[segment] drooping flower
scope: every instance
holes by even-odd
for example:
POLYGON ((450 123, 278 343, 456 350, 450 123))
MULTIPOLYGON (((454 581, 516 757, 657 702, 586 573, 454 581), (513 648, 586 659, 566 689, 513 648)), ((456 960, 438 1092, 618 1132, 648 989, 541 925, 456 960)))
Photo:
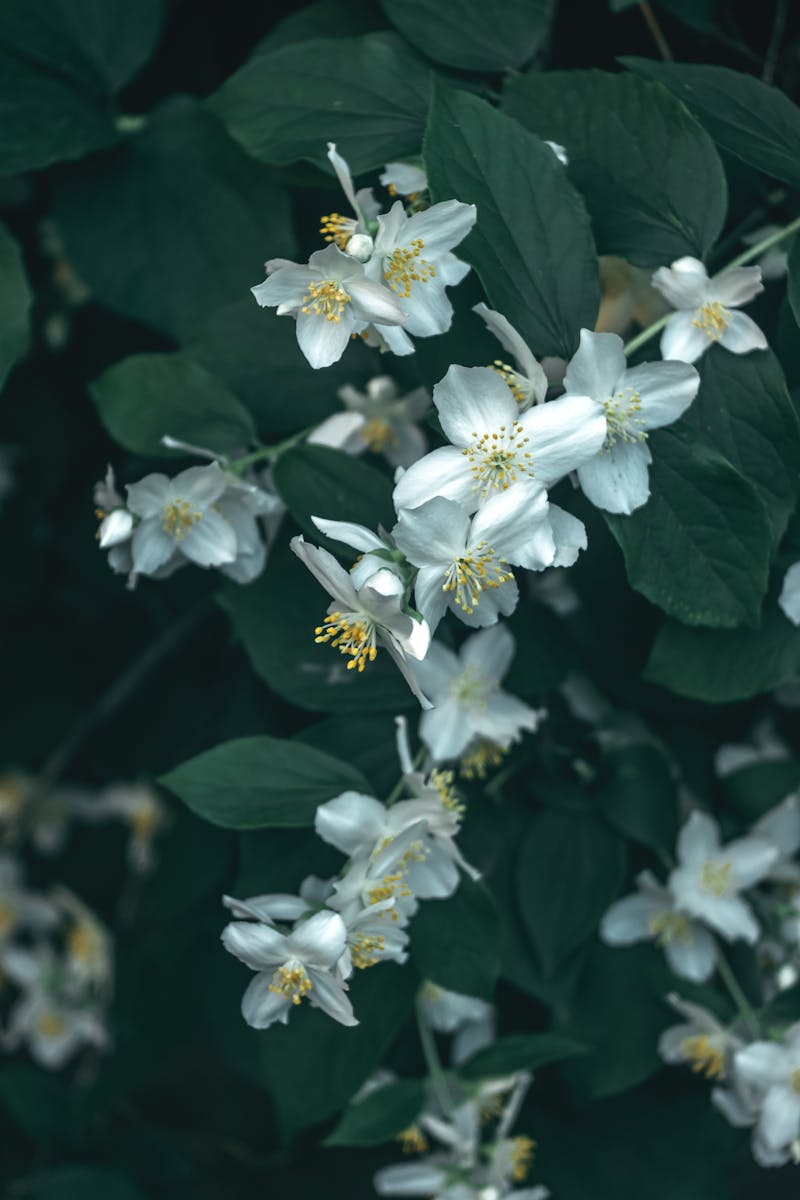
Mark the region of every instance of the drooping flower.
POLYGON ((347 413, 336 413, 318 426, 309 441, 319 444, 335 445, 346 453, 356 455, 368 450, 383 455, 392 466, 408 467, 425 453, 427 445, 425 436, 416 424, 429 409, 432 400, 426 388, 419 388, 400 396, 398 386, 389 376, 381 375, 369 380, 364 394, 348 384, 340 388, 337 394, 347 409, 347 413))
POLYGON ((222 940, 227 949, 257 973, 245 992, 242 1002, 242 1015, 253 1028, 263 1029, 278 1021, 286 1023, 293 1006, 299 1005, 304 998, 343 1025, 350 1026, 357 1024, 345 987, 334 969, 346 950, 346 928, 341 916, 335 912, 322 911, 297 924, 288 936, 267 924, 233 920, 223 929, 222 940))
POLYGON ((495 1010, 492 1004, 479 998, 447 990, 427 980, 422 986, 419 993, 420 1008, 425 1021, 432 1029, 453 1037, 451 1059, 457 1066, 494 1041, 495 1032, 495 1010))
POLYGON ((736 1072, 748 1083, 758 1090, 760 1111, 753 1144, 754 1155, 762 1165, 778 1166, 792 1160, 800 1163, 800 1022, 787 1029, 781 1042, 756 1041, 736 1052, 734 1061, 736 1072))
POLYGON ((708 814, 694 811, 679 834, 677 849, 678 865, 670 874, 668 885, 678 908, 683 912, 705 923, 728 940, 741 938, 752 944, 758 939, 759 928, 750 908, 739 893, 765 877, 779 856, 778 848, 762 838, 746 837, 721 846, 717 824, 708 814))
POLYGON ((672 1064, 684 1063, 695 1073, 716 1081, 729 1081, 733 1054, 744 1045, 742 1039, 734 1034, 707 1009, 692 1003, 673 993, 667 997, 669 1002, 684 1018, 683 1022, 664 1031, 659 1040, 659 1052, 665 1061, 672 1064))
POLYGON ((515 363, 514 368, 502 360, 495 360, 493 366, 506 382, 518 404, 520 413, 532 405, 542 403, 545 399, 548 387, 548 379, 542 367, 517 331, 503 315, 490 309, 482 302, 473 307, 473 311, 480 316, 489 330, 512 357, 515 363))
POLYGON ((752 299, 763 290, 761 270, 757 265, 728 269, 710 278, 702 262, 688 255, 673 262, 670 267, 661 267, 653 274, 652 283, 677 311, 670 318, 661 337, 660 349, 664 359, 693 363, 715 342, 736 355, 767 348, 766 336, 749 316, 735 310, 752 299))
POLYGON ((514 483, 531 480, 547 488, 594 456, 603 445, 607 433, 604 413, 589 396, 569 396, 519 412, 518 404, 498 373, 490 368, 466 368, 454 365, 434 388, 433 397, 443 430, 452 445, 436 449, 410 467, 399 479, 393 495, 396 509, 414 508, 437 495, 456 502, 472 513, 492 495, 509 489, 514 483))
POLYGON ((404 585, 396 574, 387 568, 378 569, 357 589, 351 577, 329 552, 305 542, 301 535, 292 539, 291 547, 294 552, 328 592, 333 601, 323 622, 315 630, 317 642, 330 644, 349 658, 348 669, 363 670, 368 662, 375 661, 379 644, 385 647, 424 707, 428 704, 409 665, 409 659, 424 659, 430 640, 430 632, 426 622, 417 620, 403 611, 404 585))
POLYGON ((251 289, 260 306, 276 307, 279 315, 291 315, 296 318, 298 345, 312 367, 321 369, 339 360, 352 335, 365 330, 372 321, 385 329, 405 322, 405 314, 392 291, 381 283, 366 277, 363 264, 332 243, 324 249, 314 252, 306 265, 280 259, 270 260, 266 265, 268 279, 251 289))
POLYGON ((643 871, 637 878, 638 891, 613 903, 604 915, 600 927, 600 937, 610 946, 627 946, 643 941, 653 941, 664 950, 668 963, 677 976, 700 983, 708 979, 714 972, 717 956, 714 938, 703 925, 681 910, 671 892, 660 884, 650 871, 643 871))
POLYGON ((673 423, 689 407, 699 388, 699 376, 695 368, 684 362, 662 362, 643 364, 628 370, 621 337, 612 333, 595 333, 583 328, 578 350, 568 365, 564 380, 566 394, 589 395, 604 412, 608 433, 599 453, 578 468, 578 479, 584 493, 593 504, 609 512, 628 514, 646 503, 650 493, 648 467, 652 459, 647 440, 648 431, 673 423))

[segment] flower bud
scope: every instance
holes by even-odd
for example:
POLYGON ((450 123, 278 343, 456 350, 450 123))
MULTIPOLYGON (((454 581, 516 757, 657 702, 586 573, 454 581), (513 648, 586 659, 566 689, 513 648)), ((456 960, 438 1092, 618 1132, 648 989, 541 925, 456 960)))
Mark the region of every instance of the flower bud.
POLYGON ((131 535, 133 527, 133 516, 127 509, 119 508, 108 514, 101 522, 98 533, 99 544, 101 549, 107 549, 126 541, 131 535))
POLYGON ((365 234, 355 233, 348 241, 346 245, 346 253, 360 262, 367 262, 372 255, 374 248, 374 241, 369 235, 365 234))

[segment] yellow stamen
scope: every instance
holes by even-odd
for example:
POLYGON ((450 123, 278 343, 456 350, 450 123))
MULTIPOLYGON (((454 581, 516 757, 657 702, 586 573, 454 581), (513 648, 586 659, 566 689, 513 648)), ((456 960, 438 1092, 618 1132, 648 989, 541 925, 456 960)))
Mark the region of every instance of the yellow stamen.
POLYGON ((791 1084, 792 1088, 796 1093, 800 1093, 800 1068, 793 1070, 791 1078, 791 1084))
POLYGON ((163 511, 162 518, 162 529, 176 541, 181 541, 192 527, 202 519, 202 513, 198 511, 193 511, 189 502, 185 500, 177 499, 167 504, 163 511))
POLYGON ((487 740, 481 740, 460 758, 460 775, 467 780, 481 779, 485 778, 489 770, 498 767, 505 756, 506 750, 497 744, 487 740))
POLYGON ((722 897, 730 886, 733 867, 731 862, 716 863, 708 860, 703 866, 700 880, 701 886, 704 890, 717 897, 722 897))
POLYGON ((520 1183, 524 1181, 528 1174, 535 1154, 536 1144, 534 1140, 526 1136, 519 1136, 513 1139, 513 1148, 511 1154, 511 1176, 514 1182, 520 1183))
POLYGON ((714 1045, 708 1035, 698 1035, 686 1038, 680 1045, 680 1054, 689 1065, 694 1073, 702 1074, 706 1079, 724 1079, 724 1054, 718 1047, 714 1045))
POLYGON ((353 966, 358 969, 365 969, 375 965, 380 961, 380 956, 385 948, 385 938, 381 935, 375 935, 357 934, 351 949, 351 955, 353 966))
POLYGON ((534 467, 532 455, 525 447, 529 441, 521 424, 513 424, 509 427, 503 425, 495 432, 479 434, 476 430, 471 435, 475 439, 470 446, 462 450, 462 454, 467 457, 474 481, 473 490, 479 492, 484 500, 493 491, 506 490, 521 477, 533 477, 534 467))
POLYGON ((404 1153, 408 1154, 413 1153, 423 1154, 429 1149, 429 1144, 423 1132, 418 1125, 414 1124, 396 1134, 396 1140, 400 1142, 404 1153))
POLYGON ((425 244, 421 238, 413 239, 409 247, 396 249, 385 261, 384 277, 390 288, 402 297, 410 297, 412 284, 416 282, 421 283, 427 282, 436 275, 435 266, 420 256, 425 244))
POLYGON ((456 559, 448 569, 442 587, 444 591, 454 593, 453 598, 455 604, 468 614, 472 613, 479 602, 481 592, 486 589, 495 589, 513 578, 513 573, 502 568, 505 564, 503 558, 493 563, 494 549, 482 541, 471 552, 456 559))
POLYGON ((303 298, 302 313, 324 316, 326 320, 338 324, 346 305, 350 303, 350 297, 339 282, 332 280, 327 280, 318 284, 311 282, 308 286, 308 293, 303 298))
POLYGON ((367 445, 369 449, 376 453, 382 453, 390 446, 397 446, 397 437, 389 422, 378 418, 371 418, 359 429, 359 435, 367 445))
POLYGON ((136 837, 145 838, 152 837, 159 823, 159 812, 155 805, 149 800, 139 805, 130 815, 129 820, 132 829, 136 837))
POLYGON ((357 223, 353 218, 349 218, 338 213, 332 213, 321 217, 321 226, 320 231, 326 242, 334 242, 340 249, 345 250, 349 240, 355 231, 357 223))
POLYGON ((519 375, 510 365, 498 359, 491 364, 491 369, 495 370, 503 379, 511 391, 518 404, 521 405, 526 401, 527 396, 525 391, 519 382, 519 375))
POLYGON ((14 907, 8 901, 0 901, 0 938, 4 938, 11 932, 15 925, 17 913, 14 907))
POLYGON ((290 999, 293 1005, 299 1005, 301 1001, 312 989, 312 984, 302 964, 296 962, 292 964, 285 964, 276 971, 269 986, 269 990, 277 994, 281 994, 290 999))
POLYGON ((607 436, 602 450, 608 450, 618 441, 632 443, 646 440, 647 434, 645 430, 641 429, 642 419, 639 415, 641 408, 641 396, 634 388, 626 387, 610 397, 604 403, 604 407, 607 424, 607 436))
POLYGON ((341 613, 337 611, 326 615, 323 625, 315 627, 315 643, 328 643, 345 655, 350 655, 347 670, 356 669, 362 673, 366 663, 374 661, 377 655, 375 626, 366 615, 355 613, 341 613))
POLYGON ((666 911, 652 917, 649 922, 649 930, 654 936, 657 944, 663 947, 676 940, 688 943, 693 940, 689 919, 681 913, 666 911))
POLYGON ((86 965, 90 964, 96 957, 99 946, 99 939, 96 931, 86 922, 74 925, 67 936, 67 945, 69 956, 73 959, 86 965))
POLYGON ((433 769, 428 779, 428 785, 434 788, 438 793, 441 799, 443 807, 460 819, 466 811, 466 806, 462 800, 454 791, 454 772, 450 770, 433 769))
POLYGON ((66 1028, 66 1023, 62 1017, 54 1013, 44 1013, 38 1020, 36 1024, 37 1031, 45 1037, 54 1037, 63 1033, 66 1028))
POLYGON ((731 312, 718 301, 714 300, 706 303, 696 310, 692 321, 693 326, 700 329, 713 342, 719 341, 731 322, 731 312))

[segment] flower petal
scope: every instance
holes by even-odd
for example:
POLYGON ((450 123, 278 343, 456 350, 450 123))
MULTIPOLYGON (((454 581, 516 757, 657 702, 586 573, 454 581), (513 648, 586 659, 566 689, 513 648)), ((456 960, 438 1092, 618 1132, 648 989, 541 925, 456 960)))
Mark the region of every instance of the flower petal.
POLYGON ((461 706, 454 699, 447 699, 421 715, 419 729, 419 735, 437 762, 456 758, 461 754, 472 738, 473 732, 461 706))
POLYGON ((677 309, 694 309, 704 302, 708 289, 709 278, 705 267, 699 260, 690 256, 686 256, 673 262, 670 267, 661 267, 652 274, 651 284, 677 309))
POLYGON ((790 566, 786 572, 778 600, 779 606, 789 621, 796 626, 800 626, 800 560, 790 566))
POLYGON ((580 346, 568 365, 564 378, 564 388, 568 394, 587 396, 602 405, 614 394, 627 365, 621 337, 614 333, 596 333, 583 328, 580 333, 580 346))
POLYGON ((354 1014, 351 1003, 342 984, 329 974, 311 968, 308 973, 312 984, 312 988, 309 994, 309 999, 313 1007, 319 1008, 339 1023, 347 1027, 354 1027, 359 1023, 354 1014))
POLYGON ((351 612, 359 609, 358 597, 349 575, 333 556, 326 550, 305 542, 301 534, 291 539, 290 546, 292 550, 341 608, 345 611, 351 612))
POLYGON ((301 311, 297 316, 296 329, 298 345, 312 368, 319 369, 330 366, 340 359, 349 342, 353 327, 352 315, 348 318, 344 312, 338 321, 330 320, 323 315, 301 311))
POLYGON ((166 475, 159 473, 155 473, 146 476, 138 482, 126 486, 128 508, 139 517, 145 519, 157 516, 168 502, 170 491, 170 481, 166 475))
POLYGON ((286 950, 286 937, 276 929, 263 924, 255 924, 249 921, 235 921, 229 923, 222 931, 221 939, 225 948, 252 969, 260 971, 267 967, 273 967, 285 961, 289 956, 286 950))
POLYGON ((398 515, 398 521, 392 533, 393 538, 410 562, 419 567, 432 564, 449 565, 454 559, 463 555, 466 549, 470 520, 462 507, 454 502, 441 497, 436 497, 412 509, 401 508, 398 515))
POLYGON ((518 407, 509 389, 497 372, 488 368, 452 365, 444 377, 433 389, 433 400, 438 412, 443 431, 453 445, 460 447, 469 446, 485 433, 497 432, 501 425, 511 425, 518 416, 518 407))
POLYGON ((694 323, 693 311, 679 311, 670 318, 661 336, 660 348, 663 359, 680 361, 691 364, 695 362, 712 344, 706 333, 694 323))
POLYGON ((176 544, 172 538, 166 534, 156 519, 146 519, 134 531, 131 543, 133 569, 137 574, 150 575, 166 564, 176 551, 176 544))
POLYGON ((755 350, 763 350, 768 348, 767 338, 759 327, 747 314, 739 312, 732 312, 729 323, 719 339, 719 344, 730 352, 737 354, 745 354, 755 350))
POLYGON ((578 469, 578 479, 582 490, 592 504, 606 512, 629 514, 646 503, 650 495, 648 465, 653 460, 646 441, 625 442, 617 441, 578 469))
POLYGON ((676 421, 690 405, 697 394, 700 382, 698 371, 686 362, 657 362, 642 364, 626 372, 620 382, 620 388, 631 387, 640 395, 640 412, 642 427, 647 430, 662 427, 676 421))
POLYGON ((292 1004, 287 996, 270 990, 272 972, 262 972, 252 979, 242 998, 241 1008, 242 1014, 247 1024, 256 1029, 265 1029, 277 1021, 286 1023, 292 1004))
POLYGON ((761 267, 757 265, 728 269, 711 278, 708 295, 727 307, 737 307, 748 302, 764 290, 761 267))
POLYGON ((615 902, 606 912, 600 924, 600 938, 610 946, 623 946, 630 945, 643 940, 652 940, 653 936, 650 925, 651 920, 663 911, 662 906, 651 898, 640 893, 634 893, 615 902))
POLYGON ((490 681, 498 681, 503 678, 511 664, 516 648, 513 636, 506 626, 498 626, 470 637, 464 644, 461 650, 461 661, 464 667, 471 667, 481 676, 490 681))
POLYGON ((463 504, 470 511, 477 507, 477 500, 473 488, 473 480, 468 461, 458 448, 446 446, 434 450, 410 466, 399 479, 393 492, 393 502, 397 510, 415 508, 437 496, 463 504))
POLYGON ((325 910, 317 913, 306 920, 299 922, 285 941, 286 957, 295 956, 305 964, 321 968, 333 967, 344 951, 346 943, 346 928, 340 914, 325 910))
POLYGON ((232 527, 221 514, 209 507, 202 516, 187 532, 185 536, 177 545, 182 554, 198 565, 205 567, 233 562, 237 554, 237 542, 236 535, 232 527))
POLYGON ((383 833, 387 815, 384 805, 373 797, 352 791, 348 791, 318 807, 315 816, 315 829, 319 837, 349 856, 362 852, 369 852, 383 833))
POLYGON ((519 422, 530 439, 530 449, 533 459, 535 479, 549 487, 599 452, 606 438, 607 429, 604 411, 588 396, 568 395, 556 400, 533 407, 519 417, 519 422))

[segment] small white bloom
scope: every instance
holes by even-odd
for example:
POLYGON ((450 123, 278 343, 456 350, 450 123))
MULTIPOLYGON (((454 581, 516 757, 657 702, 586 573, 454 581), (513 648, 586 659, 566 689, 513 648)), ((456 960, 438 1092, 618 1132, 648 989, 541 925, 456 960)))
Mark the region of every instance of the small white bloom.
POLYGON ((134 870, 141 872, 149 871, 154 865, 153 844, 157 835, 165 827, 167 816, 165 806, 154 789, 142 783, 115 783, 107 787, 94 799, 82 807, 82 815, 88 820, 102 820, 111 817, 122 819, 131 828, 127 849, 127 858, 134 870))
POLYGON ((129 509, 140 519, 132 538, 132 557, 134 571, 138 574, 151 574, 178 558, 184 558, 204 567, 232 563, 236 556, 236 537, 232 527, 214 507, 228 486, 228 478, 216 462, 208 466, 188 468, 171 480, 163 474, 152 474, 127 487, 129 509))
POLYGON ((672 1064, 682 1063, 688 1065, 693 1072, 717 1081, 729 1081, 733 1054, 744 1045, 742 1039, 734 1034, 709 1011, 701 1006, 691 1003, 672 993, 667 998, 672 1006, 685 1018, 683 1023, 669 1027, 659 1038, 659 1053, 666 1062, 672 1064))
POLYGON ((291 540, 291 548, 334 600, 322 625, 316 628, 316 640, 320 643, 329 643, 349 658, 348 668, 362 671, 368 662, 374 661, 379 643, 385 647, 423 706, 428 704, 409 665, 409 659, 423 659, 428 649, 431 634, 426 623, 412 618, 401 609, 404 592, 403 583, 394 572, 385 568, 376 570, 361 587, 356 588, 353 580, 332 555, 325 550, 306 543, 300 535, 291 540))
POLYGON ((401 396, 396 383, 387 375, 379 375, 367 382, 365 394, 347 384, 336 393, 351 415, 359 414, 360 421, 355 424, 344 448, 347 452, 356 454, 368 449, 377 454, 382 454, 393 467, 408 467, 423 455, 427 447, 426 438, 416 424, 427 412, 432 401, 427 389, 421 387, 401 396))
MULTIPOLYGON (((351 857, 346 870, 333 884, 333 893, 327 902, 329 907, 341 913, 346 925, 350 926, 364 909, 378 915, 389 924, 394 922, 403 929, 417 910, 417 899, 408 881, 411 868, 424 860, 430 848, 425 845, 426 821, 420 820, 385 838, 369 852, 356 853, 351 857)), ((366 810, 366 803, 378 804, 372 798, 350 793, 339 811, 331 811, 318 817, 317 831, 323 839, 339 848, 346 843, 346 836, 338 836, 347 825, 347 817, 366 810)))
POLYGON ((702 925, 680 910, 671 892, 662 886, 649 871, 643 871, 637 878, 638 892, 617 901, 606 911, 600 926, 600 937, 610 946, 626 946, 643 941, 653 941, 664 950, 668 963, 676 975, 699 983, 708 979, 714 971, 717 956, 714 938, 702 925))
POLYGON ((296 925, 290 934, 286 935, 265 924, 242 921, 230 922, 222 932, 222 941, 227 949, 257 973, 245 992, 242 1002, 242 1013, 248 1024, 259 1029, 267 1028, 276 1021, 287 1022, 292 1006, 299 1005, 304 997, 341 1024, 351 1027, 357 1023, 343 984, 333 971, 346 949, 346 928, 341 916, 333 912, 320 912, 296 925))
MULTIPOLYGON (((768 248, 757 260, 757 266, 761 269, 763 280, 774 281, 783 278, 787 273, 789 256, 786 241, 768 248)), ((783 227, 773 223, 769 223, 754 230, 742 237, 742 242, 748 246, 754 246, 776 233, 780 233, 783 227)))
POLYGON ((756 1041, 737 1052, 734 1059, 736 1072, 760 1093, 760 1113, 754 1137, 754 1155, 764 1165, 780 1165, 793 1159, 798 1162, 800 1147, 800 1022, 789 1028, 781 1042, 756 1041))
POLYGON ((757 265, 728 269, 711 278, 700 260, 687 256, 673 262, 669 268, 661 267, 652 275, 652 283, 677 311, 669 320, 662 335, 660 345, 663 358, 693 363, 715 342, 733 353, 742 354, 767 347, 767 340, 760 328, 744 313, 733 311, 753 298, 763 290, 761 270, 757 265))
POLYGON ((386 164, 384 170, 379 177, 381 183, 389 192, 391 196, 399 195, 407 197, 413 201, 428 188, 428 180, 425 172, 420 166, 404 162, 391 162, 386 164))
POLYGON ((742 938, 751 944, 758 940, 759 928, 750 908, 739 893, 765 877, 780 856, 778 850, 764 838, 748 837, 721 846, 717 824, 708 814, 694 811, 680 833, 677 846, 678 865, 669 876, 669 888, 680 910, 706 923, 728 940, 742 938))
POLYGON ((65 977, 64 990, 69 993, 82 992, 87 985, 96 992, 102 992, 110 985, 113 974, 113 944, 111 935, 95 913, 67 888, 59 886, 54 889, 53 896, 66 916, 69 923, 64 942, 65 962, 65 977))
POLYGON ((366 277, 364 265, 332 244, 324 249, 314 252, 306 265, 280 260, 267 262, 267 280, 251 289, 260 306, 278 307, 278 314, 296 316, 298 344, 311 366, 317 368, 329 366, 340 358, 353 334, 359 334, 373 321, 386 329, 404 322, 405 314, 392 292, 380 283, 366 277))
POLYGON ((495 1035, 495 1010, 492 1004, 479 998, 450 991, 426 980, 420 991, 420 1005, 425 1020, 431 1028, 454 1038, 451 1054, 454 1065, 462 1063, 493 1042, 495 1035))
POLYGON ((367 261, 371 255, 373 246, 372 239, 369 235, 369 227, 381 208, 376 202, 371 189, 361 189, 356 193, 347 161, 338 152, 335 143, 328 143, 328 157, 353 212, 354 217, 347 217, 337 212, 323 216, 321 220, 321 231, 326 242, 333 242, 342 250, 362 262, 367 261))
POLYGON ((414 508, 437 495, 456 502, 472 513, 494 493, 508 490, 514 483, 531 480, 547 488, 597 454, 607 437, 604 411, 588 396, 570 396, 533 407, 522 413, 513 395, 498 373, 490 368, 466 368, 454 365, 434 388, 433 397, 443 430, 452 445, 436 449, 409 468, 398 481, 394 494, 395 508, 414 508))
POLYGON ((64 970, 49 948, 42 947, 33 950, 21 949, 8 950, 2 955, 3 972, 22 989, 22 994, 12 1007, 2 1041, 3 1047, 12 1051, 25 1042, 34 1060, 45 1069, 60 1069, 82 1045, 91 1045, 102 1050, 108 1043, 108 1033, 101 1009, 94 1001, 72 1002, 64 992, 64 970))
POLYGON ((484 739, 503 749, 519 738, 523 730, 533 731, 539 726, 540 714, 519 699, 501 690, 499 684, 511 664, 515 648, 512 634, 503 625, 495 625, 469 637, 457 655, 439 643, 432 642, 425 660, 415 666, 420 685, 433 702, 434 707, 422 715, 419 732, 436 762, 459 758, 474 739, 484 739))
POLYGON ((648 431, 673 423, 689 407, 699 388, 699 376, 695 368, 684 362, 645 363, 628 370, 622 339, 615 333, 596 333, 582 329, 578 350, 568 365, 564 380, 565 393, 591 397, 605 414, 607 434, 600 453, 578 468, 578 479, 585 495, 596 506, 610 512, 629 514, 646 502, 650 494, 648 468, 652 458, 647 442, 648 431))
POLYGON ((778 604, 788 620, 796 626, 800 626, 800 561, 793 564, 788 568, 784 577, 780 594, 778 598, 778 604))
POLYGON ((772 881, 794 885, 800 885, 800 864, 796 860, 800 844, 800 791, 791 794, 761 817, 752 827, 751 835, 757 838, 764 839, 776 848, 778 856, 765 877, 772 881))
POLYGON ((790 755, 789 747, 776 732, 771 718, 762 719, 750 732, 746 742, 726 743, 720 746, 714 757, 714 766, 717 776, 723 778, 749 766, 788 759, 790 755))
POLYGON ((238 583, 247 584, 260 575, 266 561, 267 549, 259 523, 261 518, 276 518, 283 510, 283 504, 276 496, 252 483, 237 478, 229 474, 226 490, 217 502, 216 508, 233 530, 236 540, 236 556, 232 562, 221 564, 221 572, 238 583))
POLYGON ((548 379, 543 369, 518 332, 503 315, 490 309, 482 302, 473 307, 473 311, 480 316, 489 330, 514 359, 515 367, 497 359, 493 365, 509 387, 519 406, 519 412, 524 411, 532 405, 542 403, 545 399, 548 387, 548 379))

